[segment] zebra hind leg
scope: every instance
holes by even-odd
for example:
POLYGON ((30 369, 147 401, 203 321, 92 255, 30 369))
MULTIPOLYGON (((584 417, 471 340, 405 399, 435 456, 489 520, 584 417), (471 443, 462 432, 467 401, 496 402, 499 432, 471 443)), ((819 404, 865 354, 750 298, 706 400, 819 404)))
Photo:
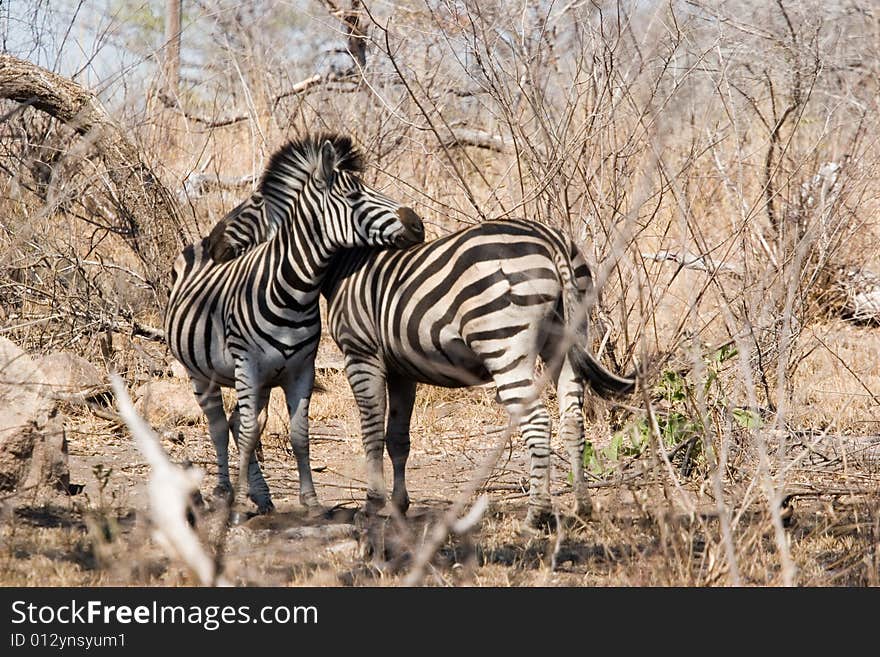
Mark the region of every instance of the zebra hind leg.
POLYGON ((585 438, 583 414, 584 392, 584 381, 576 373, 567 356, 563 363, 557 382, 557 391, 560 413, 560 425, 559 432, 565 446, 569 458, 572 474, 575 499, 575 515, 580 518, 586 520, 592 516, 593 507, 584 478, 583 456, 585 447, 585 438))
POLYGON ((360 412, 362 437, 367 463, 367 479, 368 485, 365 511, 367 515, 372 515, 379 511, 386 504, 386 491, 383 467, 384 439, 384 428, 386 409, 386 382, 384 369, 379 363, 348 356, 346 360, 346 373, 360 412))
POLYGON ((393 465, 393 473, 392 504, 401 514, 405 514, 409 507, 410 501, 406 487, 405 476, 406 465, 410 449, 410 425, 416 391, 416 382, 399 375, 388 375, 388 420, 386 432, 386 446, 393 465))
POLYGON ((492 374, 497 387, 498 401, 504 406, 511 418, 518 418, 521 434, 530 454, 530 488, 529 505, 526 523, 527 527, 541 529, 552 523, 554 519, 549 487, 550 477, 550 443, 551 421, 548 413, 535 389, 534 382, 534 359, 520 357, 518 366, 510 370, 492 374))
POLYGON ((230 504, 233 497, 233 488, 230 480, 228 448, 229 436, 229 424, 223 406, 222 396, 220 387, 214 383, 192 379, 193 390, 198 403, 207 418, 210 436, 215 448, 215 455, 218 468, 218 481, 214 491, 214 496, 230 504))

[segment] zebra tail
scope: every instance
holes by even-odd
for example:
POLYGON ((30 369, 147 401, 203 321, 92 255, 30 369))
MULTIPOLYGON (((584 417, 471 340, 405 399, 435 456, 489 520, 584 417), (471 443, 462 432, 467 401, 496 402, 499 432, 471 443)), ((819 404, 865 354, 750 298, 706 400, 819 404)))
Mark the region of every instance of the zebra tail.
POLYGON ((576 371, 589 382, 594 391, 604 398, 611 398, 628 394, 634 390, 636 382, 635 373, 625 377, 615 374, 606 368, 584 347, 576 344, 569 351, 569 357, 576 371))
POLYGON ((585 310, 582 306, 583 293, 578 289, 575 278, 574 267, 569 256, 559 252, 557 259, 557 268, 564 291, 563 302, 563 313, 566 326, 575 331, 577 336, 568 353, 569 358, 576 372, 587 381, 595 392, 604 398, 613 398, 631 393, 636 387, 635 371, 626 376, 617 375, 603 366, 589 350, 589 344, 586 317, 574 317, 573 312, 579 311, 586 315, 585 310))

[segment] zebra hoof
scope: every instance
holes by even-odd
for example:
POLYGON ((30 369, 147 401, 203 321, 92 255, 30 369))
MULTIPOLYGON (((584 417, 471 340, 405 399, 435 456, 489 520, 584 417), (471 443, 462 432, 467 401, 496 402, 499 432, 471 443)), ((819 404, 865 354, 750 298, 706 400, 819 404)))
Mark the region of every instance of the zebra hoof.
POLYGON ((306 495, 300 495, 300 504, 307 509, 309 516, 322 513, 324 510, 317 497, 314 493, 306 495))
POLYGON ((274 505, 271 500, 267 499, 261 501, 256 499, 251 498, 253 502, 257 505, 257 515, 266 515, 272 513, 275 509, 274 505))
POLYGON ((231 485, 232 484, 225 483, 219 484, 212 490, 212 498, 215 500, 224 502, 227 504, 231 504, 234 496, 234 491, 231 485))
POLYGON ((400 514, 405 516, 410 506, 410 500, 407 494, 405 492, 402 496, 398 496, 392 495, 392 505, 400 514))
POLYGON ((529 508, 529 510, 523 526, 525 533, 542 533, 556 528, 556 518, 552 510, 529 508))

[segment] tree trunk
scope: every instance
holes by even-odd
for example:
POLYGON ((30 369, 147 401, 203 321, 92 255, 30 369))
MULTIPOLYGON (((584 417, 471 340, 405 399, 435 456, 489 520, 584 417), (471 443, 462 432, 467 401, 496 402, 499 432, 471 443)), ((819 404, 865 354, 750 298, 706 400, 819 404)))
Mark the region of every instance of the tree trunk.
POLYGON ((348 39, 348 49, 359 70, 363 70, 366 64, 367 29, 362 19, 363 19, 360 0, 351 0, 350 9, 342 13, 342 20, 345 26, 348 39))
POLYGON ((165 92, 173 97, 177 96, 179 88, 180 66, 181 32, 182 27, 181 16, 181 0, 166 0, 165 29, 165 54, 164 58, 165 80, 165 92))
POLYGON ((0 58, 0 97, 30 105, 50 115, 92 141, 106 168, 107 175, 114 188, 113 194, 118 230, 143 264, 145 277, 155 291, 159 303, 162 308, 167 299, 171 268, 174 259, 183 247, 180 213, 176 200, 154 174, 121 128, 113 122, 93 93, 72 81, 29 62, 4 54, 0 58))

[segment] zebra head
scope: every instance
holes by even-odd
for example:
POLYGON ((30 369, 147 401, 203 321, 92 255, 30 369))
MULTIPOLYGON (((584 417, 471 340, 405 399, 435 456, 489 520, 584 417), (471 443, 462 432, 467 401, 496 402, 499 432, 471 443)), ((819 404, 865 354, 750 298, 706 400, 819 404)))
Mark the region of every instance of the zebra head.
POLYGON ((363 158, 348 137, 333 136, 324 138, 317 153, 314 172, 310 181, 316 194, 320 196, 324 231, 330 243, 339 248, 366 246, 388 247, 393 246, 401 248, 423 242, 425 235, 422 221, 414 211, 365 184, 360 176, 363 170, 363 158))
POLYGON ((420 218, 411 208, 405 207, 365 184, 359 175, 363 172, 363 156, 347 136, 326 135, 291 141, 273 154, 261 180, 259 190, 219 221, 206 239, 205 246, 214 262, 225 262, 237 257, 276 234, 279 228, 295 214, 307 218, 313 224, 307 232, 320 240, 323 246, 332 250, 357 246, 404 247, 424 241, 424 228, 420 218))

